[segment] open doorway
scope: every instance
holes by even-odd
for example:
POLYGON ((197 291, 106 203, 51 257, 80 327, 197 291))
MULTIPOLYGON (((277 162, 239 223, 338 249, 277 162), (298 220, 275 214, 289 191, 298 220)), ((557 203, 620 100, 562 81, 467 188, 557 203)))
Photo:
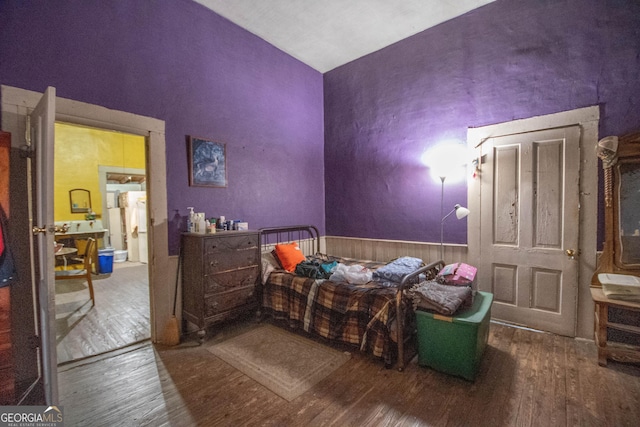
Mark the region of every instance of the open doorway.
POLYGON ((57 226, 68 230, 56 233, 56 243, 61 246, 61 253, 73 252, 71 256, 56 256, 56 277, 84 269, 80 258, 74 255, 84 253, 88 240, 95 239, 96 247, 90 285, 86 278, 55 280, 57 361, 59 365, 118 349, 150 338, 150 316, 147 224, 148 220, 146 184, 146 138, 142 136, 67 123, 55 122, 54 184, 54 219, 57 226), (77 192, 82 186, 85 208, 78 207, 70 195, 77 192))
POLYGON ((12 289, 12 332, 12 338, 16 355, 16 384, 31 384, 26 391, 16 389, 16 395, 35 398, 34 402, 57 403, 57 363, 55 333, 55 308, 53 268, 53 253, 50 249, 53 242, 54 220, 53 208, 49 198, 53 198, 53 154, 47 147, 55 145, 54 141, 49 142, 49 124, 58 121, 115 130, 142 136, 146 139, 147 155, 146 177, 149 184, 147 206, 149 218, 149 285, 151 341, 158 342, 161 329, 171 316, 178 256, 168 256, 165 123, 161 120, 55 96, 55 88, 47 88, 45 94, 0 84, 2 128, 16 137, 11 140, 13 162, 11 168, 11 209, 12 226, 10 231, 17 243, 15 259, 22 285, 12 289), (46 132, 40 138, 46 145, 37 145, 42 156, 38 156, 40 168, 33 168, 27 159, 31 158, 30 146, 25 144, 29 116, 34 115, 34 110, 44 100, 47 104, 46 117, 37 116, 46 132), (38 187, 44 190, 29 198, 29 182, 37 182, 38 187), (24 213, 32 210, 39 215, 36 219, 24 213), (38 268, 41 263, 51 264, 51 269, 38 268), (34 345, 33 336, 40 336, 39 345, 34 345), (45 240, 49 243, 45 247, 39 243, 45 240), (32 227, 38 223, 38 230, 32 227))

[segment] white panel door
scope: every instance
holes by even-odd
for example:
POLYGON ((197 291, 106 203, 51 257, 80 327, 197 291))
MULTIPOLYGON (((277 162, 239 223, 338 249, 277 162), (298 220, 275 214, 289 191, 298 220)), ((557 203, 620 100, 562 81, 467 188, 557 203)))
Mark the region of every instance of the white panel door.
POLYGON ((37 265, 36 272, 38 294, 43 376, 46 404, 51 405, 58 405, 55 305, 54 257, 53 246, 55 233, 53 209, 54 181, 53 169, 54 165, 54 135, 56 88, 48 87, 38 104, 30 115, 30 136, 35 155, 35 167, 30 170, 34 174, 35 192, 33 199, 35 203, 30 213, 31 224, 34 228, 33 246, 37 265))
POLYGON ((491 138, 482 143, 483 162, 480 183, 480 242, 481 252, 478 273, 479 289, 494 293, 493 318, 572 337, 575 333, 578 266, 577 259, 579 244, 579 178, 580 156, 579 149, 580 127, 574 126, 491 138))

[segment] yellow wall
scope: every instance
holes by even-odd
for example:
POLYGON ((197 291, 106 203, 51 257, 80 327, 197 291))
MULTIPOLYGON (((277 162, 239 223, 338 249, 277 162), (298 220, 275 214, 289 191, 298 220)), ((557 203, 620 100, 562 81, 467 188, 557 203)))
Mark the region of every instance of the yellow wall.
POLYGON ((55 123, 55 145, 54 178, 55 187, 54 202, 54 221, 77 220, 84 220, 85 213, 72 214, 70 210, 69 190, 76 188, 88 189, 91 193, 92 210, 100 217, 102 213, 102 191, 99 187, 99 166, 109 166, 115 168, 128 168, 145 169, 145 138, 140 136, 62 123, 55 123))

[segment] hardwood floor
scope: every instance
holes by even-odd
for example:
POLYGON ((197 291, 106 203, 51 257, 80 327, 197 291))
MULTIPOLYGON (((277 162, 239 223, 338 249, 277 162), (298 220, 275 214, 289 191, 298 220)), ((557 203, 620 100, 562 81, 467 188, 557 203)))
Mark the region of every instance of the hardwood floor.
POLYGON ((273 426, 379 426, 637 426, 640 419, 640 366, 610 362, 608 367, 598 367, 595 343, 492 323, 488 346, 476 382, 470 382, 418 366, 416 357, 403 372, 384 369, 382 363, 354 351, 353 356, 346 364, 295 400, 288 402, 216 357, 205 348, 215 342, 254 325, 251 321, 245 321, 225 329, 199 347, 194 336, 174 348, 146 344, 63 366, 59 373, 61 404, 64 408, 66 425, 123 426, 236 426, 240 425, 273 426))
POLYGON ((93 275, 96 305, 92 307, 86 281, 80 280, 56 281, 56 325, 58 364, 80 359, 110 351, 150 338, 149 290, 147 264, 126 262, 114 264, 113 274, 107 275, 93 275))

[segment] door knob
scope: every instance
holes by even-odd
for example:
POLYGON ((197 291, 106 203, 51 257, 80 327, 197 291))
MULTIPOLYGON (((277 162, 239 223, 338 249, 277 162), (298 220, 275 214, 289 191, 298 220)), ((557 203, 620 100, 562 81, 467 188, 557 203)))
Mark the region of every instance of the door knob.
POLYGON ((40 233, 46 234, 47 230, 46 228, 42 228, 35 226, 32 228, 32 232, 35 236, 36 235, 40 233))
POLYGON ((573 249, 567 249, 565 252, 568 257, 573 260, 575 257, 577 255, 575 250, 573 249))

